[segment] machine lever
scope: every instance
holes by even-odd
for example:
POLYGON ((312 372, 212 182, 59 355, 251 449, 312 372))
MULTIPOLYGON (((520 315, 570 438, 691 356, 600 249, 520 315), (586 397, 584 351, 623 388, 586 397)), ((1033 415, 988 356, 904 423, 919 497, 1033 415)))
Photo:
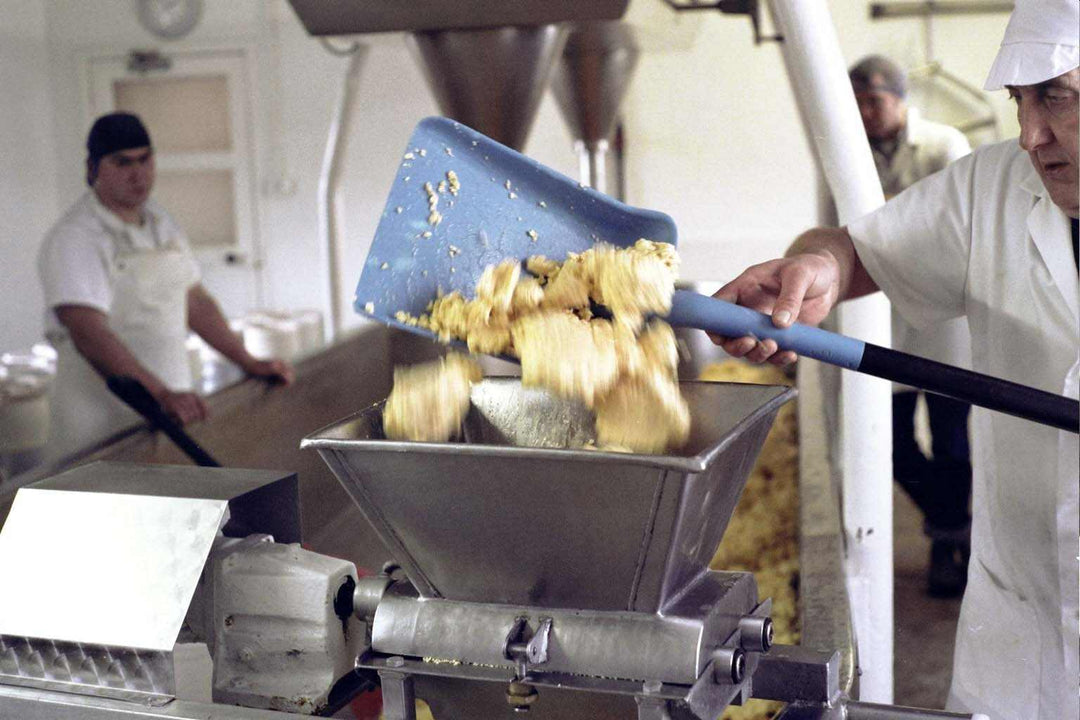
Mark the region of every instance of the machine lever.
POLYGON ((553 621, 550 617, 540 619, 540 623, 536 632, 531 633, 528 623, 528 618, 524 616, 517 616, 507 636, 503 651, 504 657, 516 662, 519 679, 523 679, 527 672, 527 665, 539 665, 547 662, 548 656, 549 637, 553 621))

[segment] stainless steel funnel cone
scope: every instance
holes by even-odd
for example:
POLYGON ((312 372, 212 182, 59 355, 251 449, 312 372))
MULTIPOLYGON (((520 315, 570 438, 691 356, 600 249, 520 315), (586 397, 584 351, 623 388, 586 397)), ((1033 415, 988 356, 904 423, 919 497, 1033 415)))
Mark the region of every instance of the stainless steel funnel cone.
POLYGON ((409 35, 409 46, 423 69, 426 79, 444 115, 459 121, 502 143, 518 150, 523 148, 556 58, 565 43, 565 29, 562 25, 548 24, 538 26, 464 30, 445 30, 416 32, 409 35))
POLYGON ((579 155, 581 181, 606 193, 605 162, 608 142, 620 105, 631 80, 638 56, 638 48, 629 25, 616 21, 579 22, 573 26, 552 78, 552 89, 563 116, 576 139, 575 148, 579 155))
POLYGON ((381 403, 305 438, 301 447, 317 449, 424 597, 546 607, 654 612, 665 607, 705 571, 719 543, 778 408, 795 394, 791 388, 740 384, 683 382, 681 387, 693 414, 691 439, 680 455, 646 456, 581 449, 593 433, 593 417, 583 406, 558 399, 509 379, 488 379, 474 387, 465 429, 466 442, 440 444, 396 442, 383 439, 381 403))

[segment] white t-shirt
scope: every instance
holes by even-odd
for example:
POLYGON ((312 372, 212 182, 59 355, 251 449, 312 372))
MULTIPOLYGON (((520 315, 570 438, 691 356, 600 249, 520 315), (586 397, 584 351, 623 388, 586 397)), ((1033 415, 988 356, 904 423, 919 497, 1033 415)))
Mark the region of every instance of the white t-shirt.
POLYGON ((951 126, 923 119, 917 109, 908 107, 905 125, 898 139, 896 151, 890 156, 872 148, 876 168, 886 197, 895 196, 916 182, 942 169, 952 162, 970 153, 972 148, 963 133, 951 126))
POLYGON ((174 248, 183 251, 190 259, 197 284, 200 274, 186 236, 180 227, 162 207, 151 199, 144 206, 144 223, 140 226, 126 223, 102 205, 93 191, 87 191, 47 233, 38 255, 38 269, 44 290, 46 311, 45 316, 47 334, 64 333, 53 311, 57 306, 66 304, 87 306, 109 314, 113 301, 113 281, 118 257, 121 253, 143 249, 174 248))

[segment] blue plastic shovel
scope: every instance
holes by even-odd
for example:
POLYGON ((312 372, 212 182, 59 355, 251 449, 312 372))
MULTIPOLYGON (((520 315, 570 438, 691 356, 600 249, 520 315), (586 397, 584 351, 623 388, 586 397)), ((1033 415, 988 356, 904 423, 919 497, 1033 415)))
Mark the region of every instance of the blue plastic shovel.
MULTIPOLYGON (((642 238, 676 244, 678 234, 673 220, 663 213, 631 207, 595 191, 453 120, 429 117, 418 124, 404 153, 355 292, 356 311, 403 330, 432 337, 431 332, 395 320, 399 310, 419 317, 439 291, 458 290, 470 298, 483 268, 511 257, 522 259, 538 254, 562 261, 568 252, 582 252, 599 241, 625 247, 642 238)), ((750 335, 776 340, 778 347, 837 366, 862 372, 1074 432, 1080 427, 1080 405, 1077 401, 1029 387, 920 358, 805 325, 778 329, 768 316, 743 307, 692 292, 676 291, 667 321, 674 326, 691 327, 730 337, 750 335)))

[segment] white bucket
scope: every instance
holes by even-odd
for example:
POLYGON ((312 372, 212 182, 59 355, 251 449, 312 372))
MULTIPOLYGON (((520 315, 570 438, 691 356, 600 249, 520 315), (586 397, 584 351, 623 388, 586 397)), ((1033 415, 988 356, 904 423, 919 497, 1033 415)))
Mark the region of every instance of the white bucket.
POLYGON ((197 388, 201 386, 203 377, 203 348, 208 346, 198 335, 190 334, 186 341, 186 348, 187 358, 192 379, 193 387, 197 388))
POLYGON ((245 322, 243 332, 244 345, 248 353, 260 360, 280 359, 291 362, 301 353, 301 342, 300 323, 283 313, 260 312, 249 315, 245 322))
POLYGON ((324 332, 323 317, 320 311, 312 309, 295 311, 294 316, 299 324, 301 353, 306 356, 312 354, 324 345, 324 332))
POLYGON ((5 354, 0 359, 0 453, 20 452, 44 446, 48 442, 50 429, 50 415, 49 390, 55 377, 55 357, 50 361, 38 355, 17 355, 5 354))

